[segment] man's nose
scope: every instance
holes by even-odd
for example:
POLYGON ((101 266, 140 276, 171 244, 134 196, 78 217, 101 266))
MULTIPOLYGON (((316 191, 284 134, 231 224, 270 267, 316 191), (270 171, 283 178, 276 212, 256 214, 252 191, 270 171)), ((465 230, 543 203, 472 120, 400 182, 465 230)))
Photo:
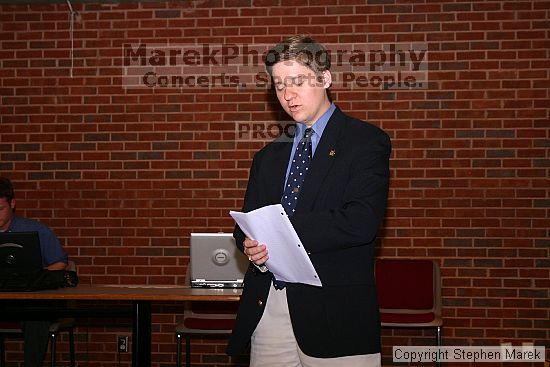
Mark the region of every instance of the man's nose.
POLYGON ((287 101, 289 101, 295 97, 295 93, 292 88, 292 87, 286 87, 284 93, 284 99, 287 101))

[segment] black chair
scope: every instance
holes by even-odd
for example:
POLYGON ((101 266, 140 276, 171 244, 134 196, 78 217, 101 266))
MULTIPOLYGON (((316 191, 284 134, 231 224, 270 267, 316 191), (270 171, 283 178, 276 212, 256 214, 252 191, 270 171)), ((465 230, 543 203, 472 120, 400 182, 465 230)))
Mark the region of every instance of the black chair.
MULTIPOLYGON (((74 328, 75 319, 71 318, 60 318, 51 324, 49 328, 49 341, 51 346, 50 355, 51 353, 50 366, 55 367, 56 361, 56 347, 58 337, 61 332, 69 332, 70 364, 71 367, 75 367, 74 328)), ((22 331, 20 322, 0 322, 0 367, 5 367, 6 363, 5 358, 5 338, 10 337, 17 337, 21 338, 23 333, 22 331)), ((76 266, 73 261, 69 261, 68 270, 76 271, 76 266)))
MULTIPOLYGON (((55 367, 56 361, 56 344, 58 337, 61 332, 69 332, 70 362, 70 366, 75 367, 74 329, 74 319, 66 318, 64 319, 60 319, 50 325, 49 332, 49 339, 51 347, 51 359, 50 366, 55 367)), ((10 337, 22 337, 22 333, 21 324, 18 322, 8 322, 4 323, 0 323, 0 366, 5 367, 6 364, 5 359, 5 338, 10 337)))

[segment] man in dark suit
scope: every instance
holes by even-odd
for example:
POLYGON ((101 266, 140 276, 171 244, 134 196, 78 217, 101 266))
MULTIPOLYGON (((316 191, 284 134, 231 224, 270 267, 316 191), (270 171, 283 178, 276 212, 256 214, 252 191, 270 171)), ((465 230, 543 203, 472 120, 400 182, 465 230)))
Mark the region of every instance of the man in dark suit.
POLYGON ((380 323, 373 271, 374 240, 385 211, 388 193, 390 144, 389 137, 379 128, 346 115, 328 99, 328 89, 331 85, 330 56, 324 47, 307 36, 294 36, 277 45, 268 53, 266 64, 282 107, 297 122, 295 137, 281 136, 258 152, 253 159, 243 210, 247 212, 268 205, 282 203, 322 282, 322 287, 293 283, 279 284, 264 264, 269 257, 269 243, 261 244, 245 236, 237 225, 234 234, 238 247, 252 261, 244 280, 245 285, 236 322, 227 351, 230 355, 242 353, 251 341, 251 366, 355 367, 356 366, 380 366, 380 323))

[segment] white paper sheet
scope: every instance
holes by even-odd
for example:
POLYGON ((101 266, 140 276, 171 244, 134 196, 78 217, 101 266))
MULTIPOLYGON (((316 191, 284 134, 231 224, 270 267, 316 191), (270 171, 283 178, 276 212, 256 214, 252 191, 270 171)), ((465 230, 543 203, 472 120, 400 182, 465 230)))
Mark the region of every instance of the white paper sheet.
POLYGON ((269 270, 273 273, 276 279, 292 283, 300 283, 318 286, 322 286, 321 281, 295 230, 292 225, 281 204, 276 204, 263 207, 247 213, 232 211, 230 213, 247 237, 258 241, 258 242, 267 246, 269 259, 265 264, 269 270))

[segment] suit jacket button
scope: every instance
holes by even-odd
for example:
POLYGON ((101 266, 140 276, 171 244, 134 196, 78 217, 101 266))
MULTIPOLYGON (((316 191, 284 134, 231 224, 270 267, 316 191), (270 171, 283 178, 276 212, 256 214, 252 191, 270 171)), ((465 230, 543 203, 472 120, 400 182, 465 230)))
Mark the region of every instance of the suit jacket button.
POLYGON ((309 251, 306 253, 310 256, 311 256, 311 252, 309 251))
POLYGON ((261 307, 263 306, 263 301, 262 300, 258 300, 257 303, 258 306, 261 307))

